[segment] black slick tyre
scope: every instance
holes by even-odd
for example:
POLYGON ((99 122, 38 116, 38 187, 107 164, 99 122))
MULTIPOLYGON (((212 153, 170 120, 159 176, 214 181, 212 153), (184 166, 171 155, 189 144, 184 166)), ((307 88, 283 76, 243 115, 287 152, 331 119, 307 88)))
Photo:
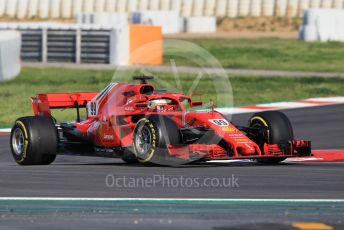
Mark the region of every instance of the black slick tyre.
MULTIPOLYGON (((250 119, 250 127, 256 127, 265 129, 264 135, 257 139, 256 142, 262 149, 264 143, 274 144, 278 144, 281 146, 288 146, 288 142, 294 139, 294 136, 292 126, 289 120, 285 114, 281 112, 277 111, 264 111, 266 112, 255 113, 250 119)), ((263 158, 256 160, 260 163, 269 164, 275 164, 281 162, 287 158, 281 157, 276 157, 272 158, 270 157, 268 158, 263 158)))
POLYGON ((154 115, 150 115, 150 116, 143 118, 137 122, 133 132, 133 146, 134 152, 139 162, 145 164, 171 165, 181 163, 176 159, 169 157, 167 147, 169 145, 178 145, 180 142, 180 134, 177 126, 174 121, 170 118, 166 116, 154 115))
POLYGON ((55 160, 57 152, 57 145, 58 141, 57 132, 54 124, 52 120, 46 117, 40 116, 31 116, 29 117, 23 117, 16 120, 14 125, 11 131, 10 142, 10 146, 13 157, 16 162, 20 165, 46 165, 50 164, 55 160))

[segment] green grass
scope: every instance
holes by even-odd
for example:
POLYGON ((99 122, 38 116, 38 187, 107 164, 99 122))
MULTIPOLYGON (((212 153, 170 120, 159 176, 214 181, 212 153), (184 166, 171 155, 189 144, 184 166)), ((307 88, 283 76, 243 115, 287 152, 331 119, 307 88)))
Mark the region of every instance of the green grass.
MULTIPOLYGON (((110 82, 113 76, 113 71, 72 70, 62 69, 45 69, 23 68, 19 77, 13 80, 0 83, 0 127, 9 127, 17 117, 32 115, 30 97, 38 93, 51 92, 99 91, 110 82)), ((246 105, 264 102, 291 100, 313 97, 344 95, 344 80, 335 78, 328 79, 320 78, 260 78, 247 76, 224 78, 225 83, 230 82, 233 90, 234 105, 246 105)), ((221 83, 220 78, 216 75, 216 81, 212 80, 214 76, 204 77, 194 91, 204 92, 203 99, 206 102, 213 100, 217 106, 228 106, 231 99, 226 85, 221 83)), ((155 73, 159 80, 155 81, 159 88, 163 88, 169 85, 176 85, 176 81, 172 74, 166 74, 155 73)), ((196 77, 195 75, 190 75, 184 74, 179 77, 182 90, 186 93, 196 77)), ((69 120, 75 118, 75 112, 68 110, 57 110, 54 114, 60 120, 69 120)), ((133 73, 121 72, 122 79, 116 79, 122 81, 129 81, 129 75, 133 73)))
MULTIPOLYGON (((344 72, 344 43, 334 42, 323 43, 317 42, 308 43, 296 40, 272 38, 244 39, 210 39, 184 39, 184 40, 195 44, 207 50, 226 68, 262 69, 273 70, 313 71, 318 72, 344 72)), ((183 65, 192 66, 203 65, 200 59, 181 58, 181 56, 189 57, 184 46, 179 46, 170 52, 165 52, 164 56, 165 64, 169 64, 170 59, 174 59, 178 65, 183 65)))

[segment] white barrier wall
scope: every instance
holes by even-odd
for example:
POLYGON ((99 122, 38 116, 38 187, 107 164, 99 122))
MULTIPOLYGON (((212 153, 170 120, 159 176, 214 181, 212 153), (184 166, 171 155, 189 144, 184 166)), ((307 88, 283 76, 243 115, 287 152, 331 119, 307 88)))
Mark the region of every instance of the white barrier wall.
POLYGON ((180 32, 180 18, 178 12, 174 11, 137 11, 139 12, 135 12, 131 13, 131 23, 136 24, 143 24, 150 25, 161 26, 162 32, 164 34, 169 34, 176 33, 180 32))
POLYGON ((298 15, 299 0, 288 0, 287 5, 287 10, 286 15, 287 13, 287 17, 297 17, 298 15))
POLYGON ((77 24, 86 24, 103 26, 107 27, 122 28, 126 28, 129 22, 133 24, 142 24, 160 26, 162 27, 162 34, 170 34, 182 32, 201 33, 205 33, 216 32, 216 17, 212 16, 188 17, 180 17, 176 11, 138 11, 130 14, 124 13, 111 13, 105 12, 97 13, 99 12, 91 13, 79 13, 76 17, 77 24))
POLYGON ((250 15, 254 17, 258 17, 262 15, 262 0, 253 0, 251 3, 250 11, 250 15))
POLYGON ((170 10, 170 6, 171 4, 170 0, 161 0, 160 7, 159 9, 165 11, 170 10))
POLYGON ((343 8, 344 4, 344 1, 342 0, 333 0, 333 8, 339 9, 343 8))
POLYGON ((150 0, 149 6, 149 10, 151 10, 155 11, 159 10, 159 0, 150 0))
POLYGON ((149 11, 155 11, 162 10, 167 11, 171 10, 176 11, 184 17, 198 16, 235 17, 239 16, 244 17, 250 16, 257 17, 263 16, 292 17, 302 17, 305 9, 312 8, 333 8, 340 9, 344 8, 344 0, 0 0, 0 17, 5 16, 13 18, 32 18, 37 17, 42 19, 53 18, 71 18, 75 17, 77 13, 84 12, 118 12, 149 11))
POLYGON ((82 8, 83 0, 74 0, 73 2, 72 11, 72 15, 77 15, 77 14, 82 12, 82 8))
POLYGON ((215 16, 219 17, 223 17, 226 16, 227 8, 227 4, 231 4, 229 2, 233 0, 227 0, 229 1, 223 0, 217 0, 217 3, 215 12, 215 16))
POLYGON ((321 1, 323 0, 310 0, 310 8, 320 8, 321 6, 321 1))
POLYGON ((108 26, 116 28, 126 28, 128 25, 128 14, 126 13, 111 13, 103 12, 101 13, 79 13, 76 17, 77 24, 92 24, 97 25, 108 26))
POLYGON ((61 10, 60 8, 61 4, 61 0, 51 0, 50 16, 50 17, 54 19, 59 18, 60 18, 60 14, 61 10))
POLYGON ((148 5, 149 1, 147 0, 140 0, 138 6, 138 10, 140 11, 147 10, 148 9, 148 5))
POLYGON ((62 18, 63 18, 67 19, 72 17, 72 4, 74 0, 62 0, 61 9, 61 14, 62 18))
POLYGON ((191 17, 185 18, 185 32, 190 33, 212 33, 216 32, 216 17, 210 16, 206 17, 191 17))
POLYGON ((262 5, 262 16, 269 17, 270 17, 274 16, 275 0, 263 0, 262 5))
POLYGON ((239 3, 239 8, 238 13, 240 17, 245 17, 249 16, 250 8, 251 0, 240 0, 239 3))
POLYGON ((18 7, 16 12, 17 14, 17 18, 22 19, 26 18, 27 17, 28 7, 28 0, 18 0, 18 4, 17 8, 18 7))
POLYGON ((238 16, 238 12, 239 0, 229 0, 227 3, 227 16, 231 18, 234 18, 238 16))
POLYGON ((7 80, 11 79, 17 76, 20 72, 21 65, 20 64, 20 59, 21 39, 21 35, 19 32, 15 31, 0 31, 0 81, 7 80))
POLYGON ((11 17, 12 17, 12 18, 16 16, 16 12, 17 0, 9 0, 11 1, 7 1, 6 10, 6 16, 11 17))
POLYGON ((96 0, 94 4, 94 11, 97 12, 104 12, 105 8, 105 0, 96 0))
POLYGON ((106 1, 105 10, 107 12, 115 12, 116 8, 116 0, 108 0, 106 1))
POLYGON ((38 8, 38 14, 39 18, 45 19, 49 17, 49 14, 51 7, 50 1, 39 1, 38 8))
POLYGON ((321 8, 332 8, 332 0, 322 0, 321 3, 321 8))
POLYGON ((129 30, 128 26, 127 26, 112 31, 110 40, 114 42, 110 42, 110 64, 119 65, 124 65, 122 66, 128 65, 129 61, 129 39, 130 41, 129 34, 129 30))
POLYGON ((127 11, 126 5, 127 7, 127 1, 125 0, 117 0, 117 4, 116 9, 117 12, 122 12, 120 13, 125 12, 127 11))
POLYGON ((61 0, 51 0, 50 3, 51 4, 50 11, 50 17, 54 19, 56 18, 60 18, 60 14, 61 10, 60 5, 61 7, 61 0))
POLYGON ((276 0, 275 9, 275 16, 279 17, 283 17, 286 16, 287 10, 287 0, 276 0))
POLYGON ((83 12, 93 12, 94 10, 93 11, 94 7, 94 0, 84 0, 83 5, 83 12))
POLYGON ((0 17, 3 17, 5 15, 6 5, 6 0, 0 0, 0 17))
POLYGON ((170 6, 172 11, 181 12, 182 6, 182 0, 174 0, 172 1, 170 6))
POLYGON ((183 0, 182 3, 181 15, 184 17, 189 17, 193 14, 192 13, 193 0, 183 0))
POLYGON ((203 14, 205 2, 205 0, 198 0, 194 1, 194 2, 192 15, 195 16, 202 16, 203 14))
POLYGON ((205 4, 204 15, 207 16, 213 16, 215 11, 216 4, 216 0, 206 0, 205 4))
POLYGON ((310 0, 300 0, 298 14, 299 17, 302 17, 304 15, 304 11, 310 8, 310 0))
POLYGON ((180 19, 179 14, 175 11, 139 11, 137 12, 133 12, 131 15, 131 23, 136 24, 143 24, 161 26, 162 28, 162 33, 165 34, 177 33, 180 32, 180 19))
POLYGON ((138 9, 138 0, 129 0, 128 3, 128 12, 130 12, 137 11, 138 9))
POLYGON ((340 41, 344 42, 344 10, 340 9, 310 9, 305 12, 304 19, 304 23, 301 27, 299 32, 299 36, 300 40, 309 41, 320 41, 324 42, 331 41, 340 41))
MULTIPOLYGON (((37 16, 38 12, 38 0, 31 0, 29 1, 28 12, 28 18, 32 18, 37 16)), ((7 0, 3 0, 5 1, 7 0)))

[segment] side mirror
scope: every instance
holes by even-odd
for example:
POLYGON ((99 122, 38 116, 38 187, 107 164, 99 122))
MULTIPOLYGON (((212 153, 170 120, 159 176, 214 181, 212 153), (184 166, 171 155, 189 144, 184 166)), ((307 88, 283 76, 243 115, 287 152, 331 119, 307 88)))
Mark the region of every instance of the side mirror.
POLYGON ((191 107, 198 107, 203 105, 203 102, 201 101, 192 101, 190 104, 191 107))

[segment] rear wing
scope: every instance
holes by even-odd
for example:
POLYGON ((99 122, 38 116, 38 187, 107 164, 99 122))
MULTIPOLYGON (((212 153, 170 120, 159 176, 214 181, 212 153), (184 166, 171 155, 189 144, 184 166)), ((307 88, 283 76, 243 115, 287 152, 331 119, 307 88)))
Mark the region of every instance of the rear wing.
POLYGON ((51 109, 68 108, 76 108, 77 112, 78 120, 80 119, 79 108, 83 108, 87 106, 87 102, 91 101, 99 92, 76 92, 74 93, 49 93, 39 94, 35 97, 31 97, 32 107, 33 111, 35 115, 41 115, 51 117, 51 109))

